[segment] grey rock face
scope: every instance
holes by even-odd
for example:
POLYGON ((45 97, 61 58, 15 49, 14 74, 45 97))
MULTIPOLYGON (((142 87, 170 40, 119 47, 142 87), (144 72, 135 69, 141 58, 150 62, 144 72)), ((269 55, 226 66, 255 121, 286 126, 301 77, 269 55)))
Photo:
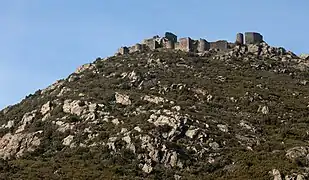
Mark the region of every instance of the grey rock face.
POLYGON ((42 106, 41 111, 40 111, 42 115, 44 115, 49 112, 52 108, 52 105, 50 101, 47 102, 47 103, 42 106))
POLYGON ((19 126, 15 133, 19 133, 25 130, 25 128, 27 124, 32 122, 34 119, 36 115, 36 110, 33 111, 25 114, 24 115, 21 121, 22 124, 19 126))
POLYGON ((12 120, 11 120, 6 123, 8 124, 3 124, 0 128, 0 129, 11 128, 15 125, 15 122, 12 120))
POLYGON ((85 64, 77 68, 78 69, 74 72, 77 74, 79 74, 86 70, 91 70, 95 68, 95 66, 93 64, 89 63, 90 64, 85 64))
POLYGON ((63 106, 63 112, 71 114, 74 114, 79 116, 83 114, 86 110, 87 107, 85 105, 81 106, 82 102, 79 100, 75 100, 73 101, 69 100, 65 100, 63 106))
MULTIPOLYGON (((223 41, 223 48, 230 51, 211 50, 199 54, 168 50, 169 55, 158 49, 154 51, 143 51, 116 57, 102 61, 98 61, 98 65, 85 65, 66 79, 58 82, 22 103, 27 109, 16 116, 12 114, 12 110, 0 111, 0 130, 2 136, 0 140, 0 158, 20 157, 26 152, 30 152, 42 145, 46 146, 49 137, 56 137, 47 145, 54 147, 54 142, 57 146, 57 152, 53 152, 62 157, 63 153, 89 149, 89 153, 98 153, 96 157, 104 157, 104 163, 121 161, 132 162, 134 169, 146 179, 150 179, 161 173, 171 172, 168 178, 185 179, 187 175, 199 174, 203 177, 209 175, 209 170, 226 178, 236 172, 247 173, 239 167, 249 168, 250 164, 248 158, 259 156, 261 152, 277 164, 283 162, 292 167, 299 162, 305 165, 309 162, 309 150, 297 136, 306 137, 306 118, 302 117, 306 112, 308 105, 307 78, 297 70, 306 71, 309 67, 307 61, 282 48, 272 47, 265 43, 231 45, 223 41), (292 136, 281 130, 282 126, 297 135, 292 136), (50 136, 44 129, 53 128, 50 136), (276 161, 277 154, 284 158, 276 161), (269 146, 274 141, 275 146, 269 146)), ((274 179, 307 179, 306 168, 292 169, 290 174, 276 166, 272 168, 272 163, 266 163, 267 170, 274 179)), ((202 52, 209 44, 203 40, 205 47, 193 41, 189 44, 183 43, 184 48, 197 48, 202 52)), ((251 169, 265 165, 253 163, 251 169)), ((166 39, 156 39, 164 44, 166 39)), ((51 149, 43 149, 49 153, 51 149)), ((129 163, 125 168, 131 168, 129 163)))
POLYGON ((28 151, 29 152, 34 151, 36 147, 40 146, 40 139, 36 136, 43 132, 41 131, 37 131, 39 132, 31 133, 19 133, 13 134, 9 133, 3 136, 0 140, 0 158, 8 159, 14 156, 19 157, 21 157, 24 153, 28 151))

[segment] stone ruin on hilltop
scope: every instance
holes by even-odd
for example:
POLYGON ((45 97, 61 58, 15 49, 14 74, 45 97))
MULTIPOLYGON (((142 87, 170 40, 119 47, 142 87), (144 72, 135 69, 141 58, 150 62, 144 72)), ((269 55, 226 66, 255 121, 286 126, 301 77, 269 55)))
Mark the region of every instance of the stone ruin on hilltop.
POLYGON ((204 39, 194 40, 189 37, 180 38, 178 42, 176 35, 170 32, 166 32, 164 37, 156 36, 149 39, 145 39, 140 43, 138 43, 133 46, 129 47, 123 47, 119 48, 117 54, 124 55, 122 54, 127 54, 135 52, 139 52, 147 50, 163 49, 173 49, 188 52, 202 53, 211 49, 216 49, 220 51, 225 51, 234 47, 237 45, 250 44, 258 44, 264 42, 263 37, 260 33, 252 32, 246 32, 245 35, 239 32, 236 36, 236 40, 233 44, 225 40, 221 40, 214 42, 209 42, 204 39))

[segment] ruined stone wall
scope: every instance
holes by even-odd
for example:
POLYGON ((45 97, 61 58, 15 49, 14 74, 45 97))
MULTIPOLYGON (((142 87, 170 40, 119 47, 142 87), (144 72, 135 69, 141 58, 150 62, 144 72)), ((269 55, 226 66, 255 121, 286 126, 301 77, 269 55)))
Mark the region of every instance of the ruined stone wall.
POLYGON ((220 41, 212 42, 210 44, 210 49, 216 49, 223 50, 223 51, 228 49, 228 42, 224 40, 218 40, 220 41))
POLYGON ((263 41, 263 36, 261 34, 254 32, 246 32, 245 35, 245 43, 248 44, 255 44, 262 43, 263 41))
POLYGON ((200 39, 198 42, 198 46, 197 51, 200 53, 207 51, 210 49, 210 43, 208 42, 204 39, 200 39))
POLYGON ((143 40, 142 44, 144 44, 151 50, 153 50, 159 48, 159 45, 157 41, 155 40, 157 39, 152 38, 151 39, 147 39, 143 40))
POLYGON ((177 46, 177 49, 187 52, 190 52, 192 49, 192 42, 191 38, 187 37, 185 38, 183 38, 179 39, 179 42, 177 46))
POLYGON ((231 49, 235 47, 237 47, 235 46, 239 44, 234 43, 228 43, 228 48, 231 49))
POLYGON ((129 48, 127 47, 122 47, 118 49, 118 53, 124 55, 124 54, 128 54, 129 52, 129 48))
POLYGON ((138 51, 153 50, 160 48, 171 49, 175 49, 187 52, 191 52, 200 53, 207 51, 210 49, 218 49, 222 51, 225 51, 238 45, 249 44, 255 44, 263 42, 263 37, 261 34, 254 32, 246 32, 245 35, 239 32, 236 36, 236 40, 234 43, 230 43, 224 40, 220 40, 215 42, 209 42, 204 39, 193 40, 189 37, 184 38, 180 38, 177 43, 177 36, 170 32, 166 32, 164 37, 156 36, 151 37, 153 38, 148 39, 144 39, 141 44, 136 44, 131 47, 123 47, 119 48, 117 54, 125 54, 134 52, 138 51))
POLYGON ((173 43, 177 42, 177 36, 174 34, 170 32, 166 32, 165 34, 165 38, 166 38, 170 41, 175 42, 173 43))
POLYGON ((198 47, 199 43, 198 40, 191 40, 191 45, 190 52, 192 52, 197 53, 198 51, 198 47))
POLYGON ((244 43, 244 35, 242 33, 238 33, 236 36, 236 42, 235 43, 239 45, 243 45, 244 43))
POLYGON ((130 48, 130 53, 135 52, 139 52, 144 50, 142 49, 144 49, 142 44, 136 43, 138 44, 136 44, 130 48))

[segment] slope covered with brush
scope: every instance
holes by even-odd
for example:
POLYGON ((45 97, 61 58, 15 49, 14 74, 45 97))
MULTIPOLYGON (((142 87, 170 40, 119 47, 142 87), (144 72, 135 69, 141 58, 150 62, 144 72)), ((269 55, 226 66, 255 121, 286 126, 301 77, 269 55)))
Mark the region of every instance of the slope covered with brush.
POLYGON ((18 104, 8 107, 0 112, 0 178, 5 179, 131 179, 236 179, 307 178, 309 149, 308 144, 308 106, 309 90, 307 82, 308 76, 308 61, 280 48, 275 48, 264 43, 257 45, 237 46, 226 53, 212 50, 200 55, 178 51, 159 50, 142 52, 96 60, 92 63, 83 66, 67 78, 59 81, 45 89, 28 96, 18 104))

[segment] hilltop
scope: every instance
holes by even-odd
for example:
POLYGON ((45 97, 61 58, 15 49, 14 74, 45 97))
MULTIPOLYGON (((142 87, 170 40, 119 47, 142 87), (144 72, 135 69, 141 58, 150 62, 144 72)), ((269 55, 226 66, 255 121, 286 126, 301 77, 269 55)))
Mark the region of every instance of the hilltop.
POLYGON ((308 115, 309 99, 308 77, 309 59, 307 55, 299 57, 293 53, 282 48, 270 47, 259 34, 251 33, 252 41, 245 41, 239 33, 234 44, 226 42, 224 46, 212 45, 205 40, 195 41, 185 37, 185 43, 177 44, 175 36, 172 44, 168 37, 161 38, 155 37, 135 48, 122 47, 115 56, 102 59, 98 58, 93 62, 82 66, 66 78, 28 96, 18 104, 8 107, 0 111, 0 179, 158 179, 293 179, 309 179, 308 115), (156 46, 148 46, 146 42, 150 42, 156 46), (170 45, 165 47, 158 42, 170 45))

